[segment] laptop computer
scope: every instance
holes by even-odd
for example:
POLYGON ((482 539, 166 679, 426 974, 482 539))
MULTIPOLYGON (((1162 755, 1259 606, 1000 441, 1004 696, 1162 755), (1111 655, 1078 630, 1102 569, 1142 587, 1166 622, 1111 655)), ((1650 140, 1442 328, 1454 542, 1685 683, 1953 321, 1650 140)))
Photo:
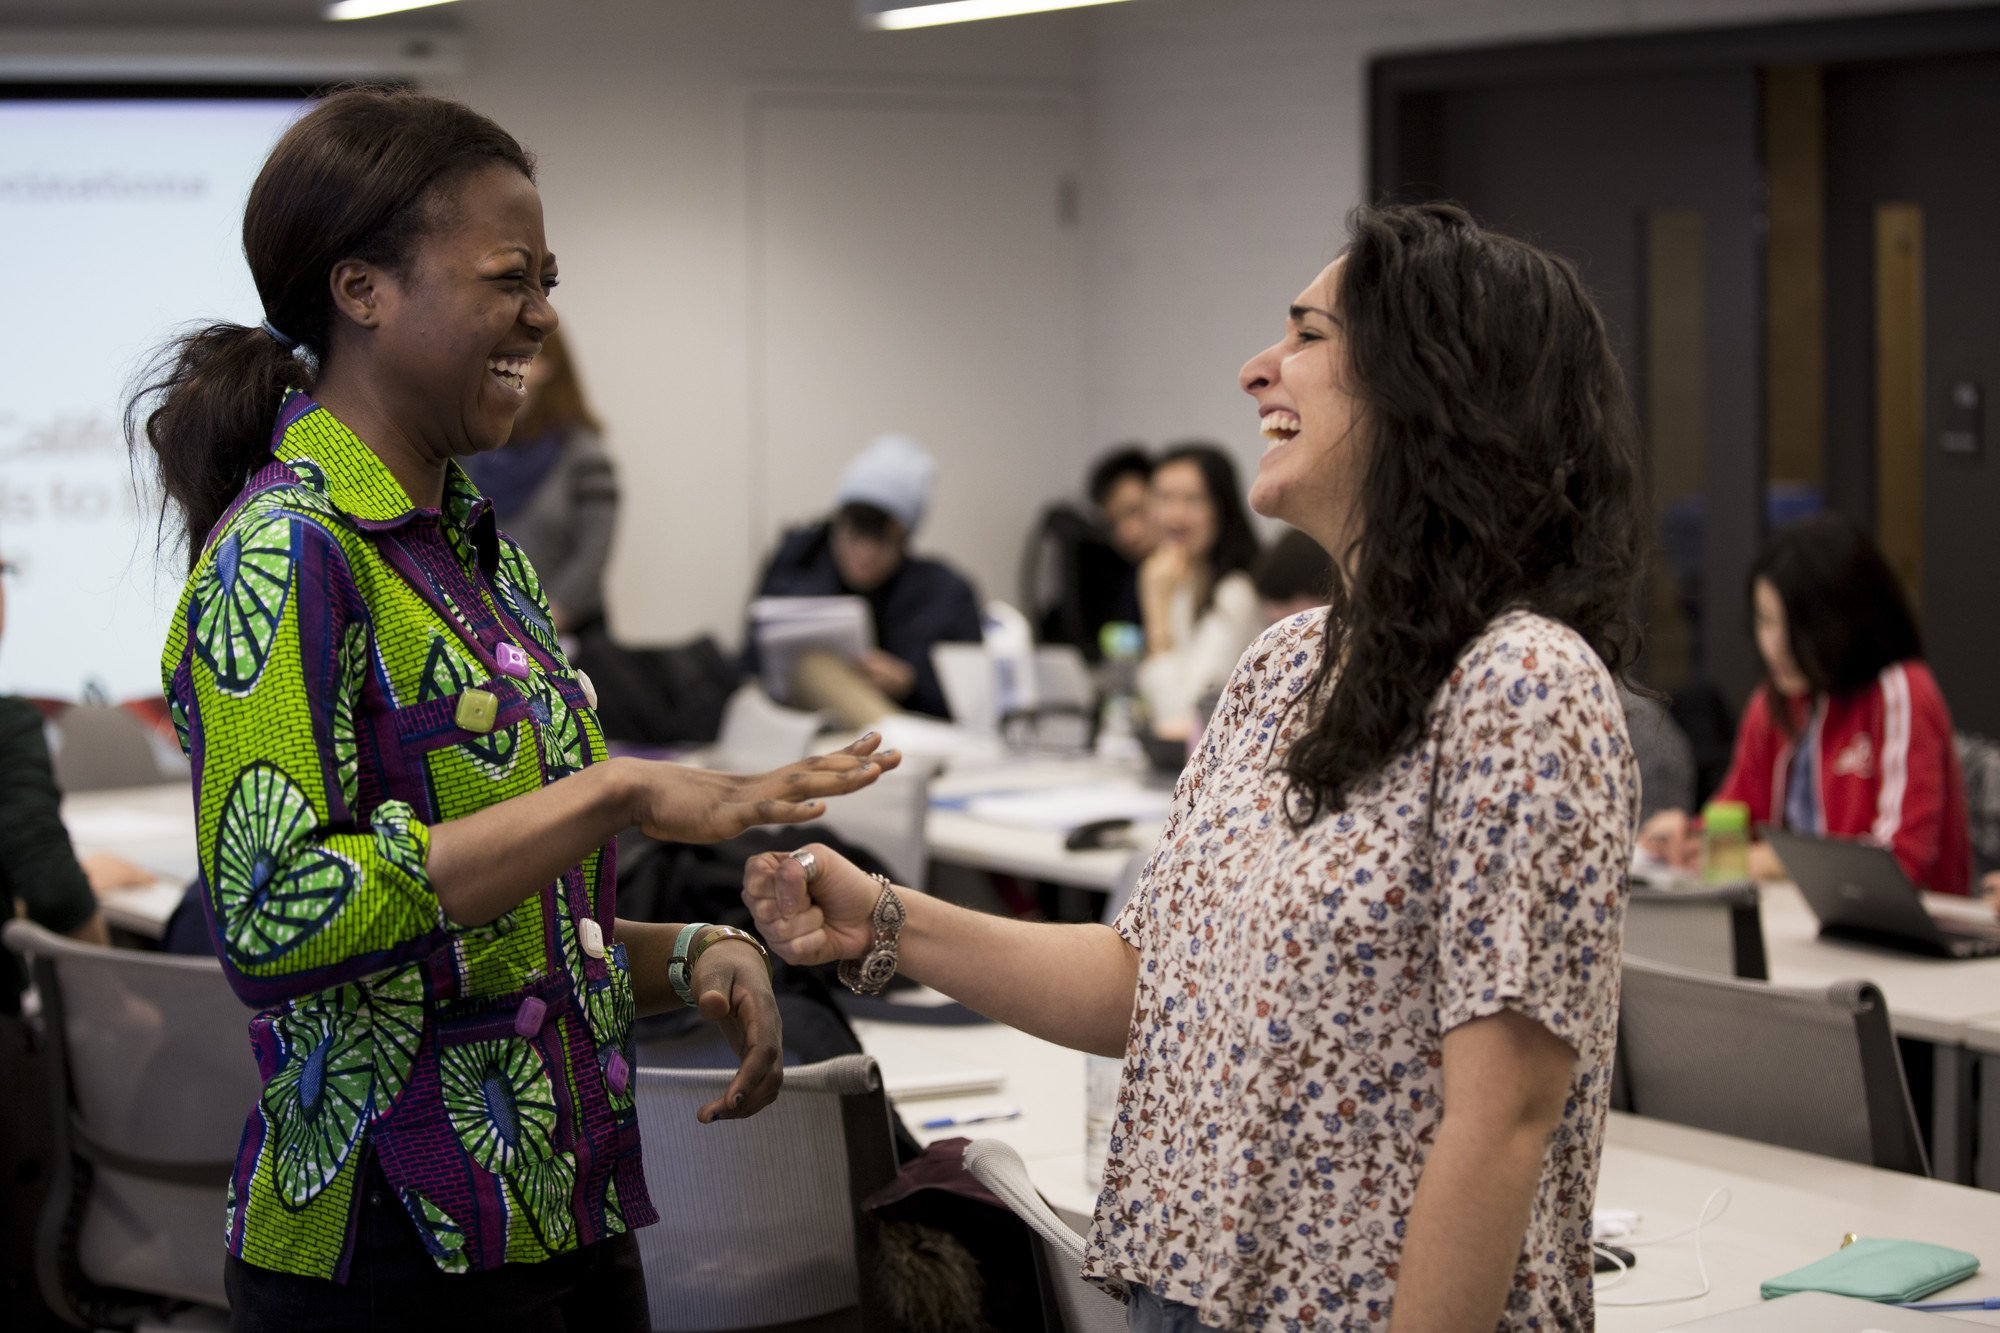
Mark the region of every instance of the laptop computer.
POLYGON ((1924 907, 1922 896, 1887 849, 1863 843, 1814 837, 1770 828, 1765 836, 1821 925, 1821 935, 1953 959, 2000 956, 2000 925, 1936 917, 1924 907))

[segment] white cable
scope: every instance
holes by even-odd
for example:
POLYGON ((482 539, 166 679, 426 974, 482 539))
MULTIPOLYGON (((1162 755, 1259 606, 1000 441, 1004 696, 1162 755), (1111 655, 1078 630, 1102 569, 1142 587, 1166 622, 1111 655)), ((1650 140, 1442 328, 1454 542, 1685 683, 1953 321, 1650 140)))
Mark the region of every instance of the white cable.
MULTIPOLYGON (((1732 1197, 1727 1186, 1719 1186, 1707 1196, 1692 1226, 1663 1236, 1641 1239, 1625 1239, 1622 1243, 1632 1248, 1664 1244, 1692 1234, 1695 1258, 1701 1285, 1699 1290, 1678 1295, 1634 1300, 1601 1300, 1596 1304, 1614 1307, 1636 1307, 1688 1302, 1706 1297, 1712 1291, 1712 1283, 1706 1267, 1702 1243, 1703 1227, 1726 1213, 1732 1197), (1710 1217, 1710 1210, 1719 1197, 1722 1201, 1722 1207, 1710 1217)), ((1625 1275, 1623 1263, 1617 1279, 1604 1285, 1607 1290, 1618 1285, 1625 1275)))

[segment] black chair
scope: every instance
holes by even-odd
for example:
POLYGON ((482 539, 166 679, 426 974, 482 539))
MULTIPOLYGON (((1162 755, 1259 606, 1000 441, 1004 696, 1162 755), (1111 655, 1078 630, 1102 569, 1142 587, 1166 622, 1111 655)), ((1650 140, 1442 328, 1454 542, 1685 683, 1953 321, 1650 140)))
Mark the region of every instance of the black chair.
POLYGON ((1887 1008, 1879 989, 1867 981, 1840 981, 1824 989, 1799 989, 1708 975, 1626 957, 1619 1022, 1619 1052, 1631 1110, 1640 1115, 1926 1177, 1929 1167, 1887 1008))

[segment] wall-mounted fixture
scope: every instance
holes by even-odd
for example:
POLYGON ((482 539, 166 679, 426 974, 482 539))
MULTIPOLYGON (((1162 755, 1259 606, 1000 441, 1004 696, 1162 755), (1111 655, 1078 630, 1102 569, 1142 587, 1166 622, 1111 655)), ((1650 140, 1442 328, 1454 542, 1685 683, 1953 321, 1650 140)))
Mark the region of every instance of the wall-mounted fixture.
POLYGON ((884 30, 916 28, 1121 2, 1117 0, 859 0, 859 14, 863 25, 884 30))
POLYGON ((455 2, 455 0, 326 0, 324 11, 325 19, 337 21, 365 19, 402 11, 455 2))

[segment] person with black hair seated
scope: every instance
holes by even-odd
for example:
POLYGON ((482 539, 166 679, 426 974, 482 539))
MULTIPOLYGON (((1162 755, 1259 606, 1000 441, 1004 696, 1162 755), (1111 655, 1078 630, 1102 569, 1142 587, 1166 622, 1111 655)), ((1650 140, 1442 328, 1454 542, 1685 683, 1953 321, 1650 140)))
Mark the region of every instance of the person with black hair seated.
POLYGON ((1159 544, 1138 571, 1146 650, 1138 683, 1155 735, 1183 738, 1197 728, 1196 702, 1220 684, 1263 626, 1249 572, 1260 548, 1245 508, 1234 462, 1215 445, 1191 441, 1171 448, 1155 463, 1149 508, 1159 544))
MULTIPOLYGON (((855 726, 866 725, 897 708, 947 718, 949 709, 930 659, 931 646, 940 642, 979 642, 982 636, 980 604, 971 582, 942 561, 911 556, 909 546, 929 503, 935 470, 934 460, 913 438, 892 434, 878 437, 842 472, 832 517, 788 532, 758 580, 759 597, 858 595, 868 600, 877 646, 852 667, 824 654, 808 654, 791 703, 833 710, 855 726)), ((746 635, 745 670, 756 673, 761 659, 753 633, 746 635)))
POLYGON ((1137 569, 1157 546, 1149 508, 1151 461, 1141 446, 1130 444, 1117 447, 1094 462, 1087 481, 1088 512, 1065 500, 1047 506, 1029 538, 1022 579, 1039 643, 1074 645, 1090 663, 1102 660, 1104 626, 1116 622, 1141 623, 1137 569))
POLYGON ((1087 489, 1097 523, 1122 567, 1106 570, 1097 587, 1084 590, 1096 626, 1118 620, 1139 623, 1141 612, 1138 594, 1138 569, 1157 547, 1158 536, 1150 510, 1150 485, 1154 463, 1140 447, 1127 445, 1110 452, 1093 466, 1087 489))
POLYGON ((1264 622, 1268 625, 1328 605, 1334 576, 1330 557, 1309 535, 1296 529, 1289 529, 1261 552, 1251 574, 1264 622))
MULTIPOLYGON (((93 943, 109 943, 107 927, 97 908, 97 893, 151 883, 153 874, 113 854, 99 853, 77 857, 60 816, 60 792, 55 781, 42 713, 28 699, 0 694, 0 909, 6 918, 19 913, 50 930, 93 943)), ((18 1014, 24 981, 17 958, 9 951, 0 950, 0 1014, 18 1014)), ((0 560, 0 633, 5 625, 5 579, 15 567, 0 560)))
MULTIPOLYGON (((1749 580, 1754 634, 1767 673, 1739 726, 1731 769, 1714 799, 1745 803, 1753 822, 1823 836, 1870 840, 1891 850, 1913 883, 1938 892, 1970 893, 1972 860, 1963 782, 1946 701, 1924 660, 1921 639, 1900 585, 1880 552, 1857 525, 1831 512, 1802 520, 1781 530, 1754 564, 1749 580)), ((1651 817, 1641 831, 1641 844, 1652 856, 1689 871, 1698 867, 1700 846, 1685 811, 1670 810, 1651 817)), ((1783 879, 1786 872, 1767 843, 1751 848, 1750 870, 1757 879, 1783 879)))

